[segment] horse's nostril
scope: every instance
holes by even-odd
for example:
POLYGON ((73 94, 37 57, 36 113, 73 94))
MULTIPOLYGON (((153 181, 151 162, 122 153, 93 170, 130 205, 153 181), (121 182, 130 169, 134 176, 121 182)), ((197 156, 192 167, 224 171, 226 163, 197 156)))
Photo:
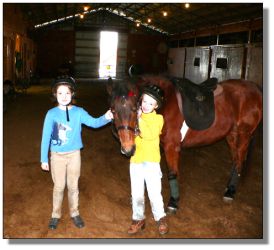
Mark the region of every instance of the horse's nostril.
POLYGON ((121 152, 122 154, 126 154, 126 152, 123 148, 122 146, 121 148, 121 152))
POLYGON ((125 148, 121 147, 121 153, 127 156, 128 157, 130 157, 134 155, 136 148, 136 147, 137 146, 133 145, 130 150, 126 150, 125 148))
POLYGON ((136 148, 136 147, 137 146, 133 145, 129 153, 129 156, 133 156, 135 152, 136 148))

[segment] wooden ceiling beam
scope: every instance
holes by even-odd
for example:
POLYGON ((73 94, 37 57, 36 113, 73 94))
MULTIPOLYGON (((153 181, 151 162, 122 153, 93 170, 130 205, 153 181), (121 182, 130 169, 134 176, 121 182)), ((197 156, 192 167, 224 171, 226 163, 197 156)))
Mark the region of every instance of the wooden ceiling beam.
POLYGON ((222 25, 210 28, 205 29, 201 29, 194 31, 190 32, 186 32, 181 34, 171 36, 171 40, 186 39, 188 39, 196 37, 211 36, 221 34, 239 32, 247 31, 252 30, 258 30, 263 28, 263 19, 255 19, 257 20, 252 20, 243 22, 225 25, 222 25))

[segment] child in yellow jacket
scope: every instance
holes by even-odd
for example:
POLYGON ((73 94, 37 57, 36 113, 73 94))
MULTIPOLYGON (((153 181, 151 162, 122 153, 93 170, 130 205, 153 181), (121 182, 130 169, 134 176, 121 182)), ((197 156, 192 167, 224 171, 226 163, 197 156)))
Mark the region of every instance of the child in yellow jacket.
POLYGON ((133 213, 132 216, 132 223, 128 231, 129 234, 134 234, 145 228, 145 218, 144 213, 145 205, 144 192, 146 184, 148 194, 154 218, 158 225, 159 234, 164 234, 168 232, 168 228, 162 195, 161 192, 162 187, 161 182, 162 174, 160 166, 160 161, 161 157, 160 152, 160 136, 164 122, 162 115, 158 114, 154 111, 161 106, 163 102, 163 92, 157 85, 150 85, 146 87, 145 86, 141 99, 139 122, 140 135, 135 138, 136 149, 135 153, 130 160, 130 174, 131 184, 132 206, 133 213))

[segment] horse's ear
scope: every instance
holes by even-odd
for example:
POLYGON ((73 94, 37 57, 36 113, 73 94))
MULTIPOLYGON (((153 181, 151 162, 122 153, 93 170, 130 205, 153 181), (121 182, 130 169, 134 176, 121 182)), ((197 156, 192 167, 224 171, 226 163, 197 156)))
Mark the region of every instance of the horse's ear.
POLYGON ((109 77, 107 83, 106 88, 109 95, 113 94, 112 93, 113 87, 113 81, 111 77, 109 77))

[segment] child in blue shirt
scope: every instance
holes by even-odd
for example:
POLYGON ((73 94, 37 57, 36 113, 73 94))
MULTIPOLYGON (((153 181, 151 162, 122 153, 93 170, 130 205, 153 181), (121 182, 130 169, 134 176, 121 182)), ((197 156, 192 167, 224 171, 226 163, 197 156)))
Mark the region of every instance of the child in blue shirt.
POLYGON ((95 118, 91 116, 83 109, 72 104, 73 98, 75 94, 75 82, 73 78, 66 76, 61 76, 55 80, 52 89, 53 96, 57 99, 58 106, 51 109, 47 112, 44 122, 41 145, 41 168, 45 171, 49 171, 48 154, 50 150, 50 162, 52 179, 54 184, 53 195, 53 206, 52 215, 49 224, 49 229, 56 229, 61 216, 61 210, 65 186, 67 185, 68 191, 68 196, 70 215, 75 225, 79 228, 83 227, 84 223, 79 214, 78 205, 79 196, 78 181, 80 176, 81 160, 80 150, 83 146, 81 135, 82 123, 89 127, 98 128, 103 126, 110 122, 113 116, 110 110, 98 118, 95 118))

